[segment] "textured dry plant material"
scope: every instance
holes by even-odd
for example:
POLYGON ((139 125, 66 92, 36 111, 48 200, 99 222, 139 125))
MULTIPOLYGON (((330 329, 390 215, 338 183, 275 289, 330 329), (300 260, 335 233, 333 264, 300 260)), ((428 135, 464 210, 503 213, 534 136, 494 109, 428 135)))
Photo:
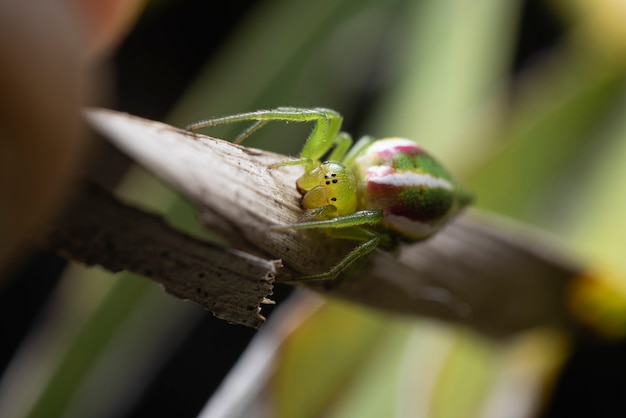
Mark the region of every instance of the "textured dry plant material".
POLYGON ((71 208, 48 235, 46 245, 67 258, 89 265, 99 265, 112 272, 127 270, 152 279, 162 284, 167 291, 177 297, 198 303, 218 317, 230 322, 258 328, 265 319, 260 315, 260 306, 272 292, 272 281, 278 264, 239 251, 223 248, 203 242, 174 230, 159 217, 121 203, 107 191, 95 185, 87 185, 73 204, 71 208))
MULTIPOLYGON (((461 216, 433 238, 422 243, 404 246, 396 256, 377 250, 359 271, 344 280, 311 283, 307 286, 323 292, 391 312, 410 315, 423 315, 458 322, 492 336, 505 336, 532 327, 549 325, 572 329, 574 323, 567 311, 565 295, 568 284, 579 270, 545 245, 545 241, 492 217, 469 215, 461 216)), ((194 202, 202 218, 210 228, 220 233, 235 248, 255 255, 255 260, 268 260, 267 272, 272 272, 273 260, 281 259, 284 267, 275 272, 277 280, 326 270, 340 259, 353 243, 329 239, 318 231, 269 231, 269 225, 292 223, 302 215, 294 182, 303 169, 296 167, 269 170, 266 166, 287 157, 233 144, 182 130, 160 123, 106 110, 88 111, 88 121, 118 148, 194 202)), ((228 259, 225 249, 207 246, 206 257, 202 251, 193 254, 196 263, 205 257, 209 265, 224 257, 224 266, 241 262, 228 259), (210 247, 218 251, 211 255, 210 247)), ((247 277, 228 279, 244 287, 259 286, 261 270, 247 277)), ((190 298, 198 284, 198 274, 195 270, 185 277, 193 282, 179 285, 191 290, 185 294, 174 289, 174 293, 190 298)), ((155 278, 158 253, 144 258, 143 275, 148 268, 155 278)), ((181 256, 189 250, 179 245, 181 256)), ((201 282, 213 280, 208 273, 201 282)), ((103 264, 93 258, 90 263, 103 264)))

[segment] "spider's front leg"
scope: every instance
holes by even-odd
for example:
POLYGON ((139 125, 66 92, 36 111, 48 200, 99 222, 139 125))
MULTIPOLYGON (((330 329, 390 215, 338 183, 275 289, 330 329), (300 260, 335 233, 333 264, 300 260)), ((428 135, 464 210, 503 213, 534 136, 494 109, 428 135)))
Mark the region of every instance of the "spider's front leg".
MULTIPOLYGON (((363 237, 368 237, 367 241, 361 243, 353 249, 340 261, 329 270, 325 272, 297 277, 280 281, 286 284, 290 282, 294 283, 312 281, 330 280, 338 278, 342 274, 355 263, 365 258, 378 246, 381 239, 379 234, 371 231, 363 230, 358 230, 363 233, 363 237)), ((328 235, 333 236, 332 232, 328 235)))
MULTIPOLYGON (((364 210, 327 219, 315 220, 285 225, 275 225, 270 228, 273 230, 306 229, 320 229, 337 230, 375 225, 382 222, 384 215, 382 210, 364 210)), ((331 206, 327 206, 315 209, 315 216, 319 216, 327 210, 335 209, 331 206)), ((359 240, 345 235, 341 238, 339 231, 335 236, 339 238, 359 240)))
MULTIPOLYGON (((353 249, 340 261, 327 272, 310 275, 302 276, 286 280, 283 282, 297 282, 327 280, 337 278, 356 262, 368 256, 379 244, 383 238, 378 232, 370 231, 367 227, 381 222, 383 218, 383 212, 378 210, 366 210, 335 217, 330 219, 309 221, 301 222, 289 225, 278 225, 271 228, 275 230, 300 229, 324 229, 327 235, 333 238, 353 240, 360 243, 353 249)), ((316 211, 318 215, 325 208, 320 208, 316 211)))
POLYGON ((343 117, 334 110, 322 108, 308 108, 280 107, 275 109, 261 110, 208 119, 188 125, 186 129, 190 131, 196 131, 204 128, 241 122, 254 122, 235 139, 234 143, 240 143, 246 138, 269 122, 273 121, 294 122, 314 122, 314 127, 302 150, 300 158, 317 161, 335 145, 335 138, 339 135, 343 117))

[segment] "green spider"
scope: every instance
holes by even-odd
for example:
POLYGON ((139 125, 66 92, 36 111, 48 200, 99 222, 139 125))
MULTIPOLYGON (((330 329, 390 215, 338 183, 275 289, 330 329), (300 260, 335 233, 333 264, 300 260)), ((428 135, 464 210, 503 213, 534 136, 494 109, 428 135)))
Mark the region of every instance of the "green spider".
POLYGON ((322 108, 302 108, 281 107, 274 109, 243 113, 200 121, 186 127, 191 131, 219 125, 252 120, 252 125, 243 131, 234 142, 238 144, 269 121, 314 122, 314 127, 298 158, 274 164, 270 168, 295 165, 304 165, 304 173, 297 181, 297 188, 302 196, 301 204, 307 214, 296 224, 273 226, 274 230, 289 229, 324 229, 329 237, 358 241, 358 245, 328 272, 293 278, 288 281, 331 280, 346 271, 354 262, 367 256, 377 247, 390 251, 396 248, 400 242, 416 242, 430 237, 472 200, 471 196, 459 186, 444 168, 413 141, 401 138, 382 138, 362 137, 351 149, 352 139, 347 133, 341 132, 342 116, 333 110, 322 108))

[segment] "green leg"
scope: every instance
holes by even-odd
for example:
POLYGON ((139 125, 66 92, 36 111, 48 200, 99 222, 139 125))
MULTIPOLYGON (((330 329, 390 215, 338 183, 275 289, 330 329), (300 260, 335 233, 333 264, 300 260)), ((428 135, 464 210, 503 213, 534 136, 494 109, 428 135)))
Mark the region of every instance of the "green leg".
POLYGON ((321 108, 302 108, 281 107, 270 110, 262 110, 209 119, 188 125, 186 130, 195 131, 203 128, 239 122, 256 121, 253 125, 244 131, 237 139, 240 142, 252 133, 270 121, 301 122, 315 122, 315 125, 301 153, 301 157, 313 160, 319 160, 335 143, 335 139, 339 132, 342 121, 341 115, 333 110, 321 108))
POLYGON ((313 164, 313 160, 309 158, 296 158, 294 159, 286 160, 271 164, 266 168, 270 169, 274 169, 282 167, 293 166, 304 165, 310 168, 313 164))
MULTIPOLYGON (((334 147, 333 151, 327 160, 341 162, 344 156, 348 151, 352 144, 352 139, 350 135, 341 131, 340 133, 336 135, 332 143, 334 147)), ((274 169, 281 167, 300 165, 304 165, 311 169, 314 165, 314 161, 312 158, 303 157, 284 161, 272 164, 267 168, 274 169)), ((246 138, 249 134, 250 128, 243 132, 237 139, 241 138, 244 133, 246 138)), ((257 129, 254 124, 251 128, 257 129)), ((235 141, 235 143, 240 143, 240 141, 235 141)), ((307 145, 310 140, 310 136, 307 145)))
POLYGON ((329 154, 328 160, 333 161, 341 162, 348 151, 352 145, 353 141, 350 135, 344 132, 340 132, 334 139, 335 147, 330 155, 329 154))
POLYGON ((330 229, 351 228, 369 225, 379 224, 382 220, 384 215, 382 210, 364 210, 349 214, 340 216, 329 219, 301 222, 288 225, 276 225, 271 227, 271 229, 276 230, 303 229, 330 229))
MULTIPOLYGON (((337 209, 333 205, 328 205, 323 207, 307 210, 302 218, 298 222, 298 224, 312 222, 322 219, 328 219, 336 216, 337 209)), ((289 229, 288 227, 284 229, 289 229)))
POLYGON ((238 144, 240 144, 253 133, 264 126, 268 121, 264 120, 260 120, 262 121, 257 121, 254 123, 249 127, 240 133, 233 141, 233 143, 238 144))
POLYGON ((344 230, 329 230, 329 235, 339 238, 343 238, 357 240, 365 240, 351 251, 350 253, 328 271, 323 273, 296 277, 291 279, 280 281, 283 282, 291 282, 296 283, 300 282, 315 281, 335 279, 343 273, 356 262, 366 257, 377 247, 380 240, 380 235, 376 233, 362 229, 348 229, 344 230))
MULTIPOLYGON (((287 282, 297 282, 321 280, 326 280, 335 278, 341 274, 355 262, 367 256, 377 247, 381 240, 380 234, 359 227, 373 225, 381 222, 383 218, 383 212, 379 210, 367 210, 337 217, 331 219, 300 222, 295 224, 288 225, 275 226, 271 228, 275 230, 290 229, 324 229, 329 236, 335 238, 352 240, 362 242, 357 246, 351 252, 328 272, 313 275, 303 276, 287 280, 287 282)), ((319 208, 314 216, 324 212, 325 208, 319 208)))
POLYGON ((362 150, 368 146, 375 141, 375 138, 370 136, 365 136, 360 138, 352 148, 343 158, 341 162, 347 166, 352 167, 354 163, 354 159, 361 154, 362 150))
POLYGON ((321 108, 308 108, 280 107, 274 109, 253 111, 208 119, 191 124, 186 127, 187 130, 194 131, 207 127, 214 127, 220 125, 249 121, 267 121, 308 122, 324 120, 328 121, 328 125, 337 126, 337 133, 342 120, 341 115, 333 110, 321 108))

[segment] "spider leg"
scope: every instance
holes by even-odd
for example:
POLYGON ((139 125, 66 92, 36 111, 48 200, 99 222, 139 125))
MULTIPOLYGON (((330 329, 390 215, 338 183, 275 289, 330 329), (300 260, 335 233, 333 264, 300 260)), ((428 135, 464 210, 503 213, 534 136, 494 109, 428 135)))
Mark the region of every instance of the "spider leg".
POLYGON ((330 219, 299 222, 294 224, 280 225, 275 225, 270 228, 274 230, 307 229, 329 229, 329 231, 335 229, 359 227, 362 226, 379 224, 382 220, 384 215, 382 210, 363 210, 349 214, 338 216, 330 219))
MULTIPOLYGON (((196 131, 203 128, 239 122, 254 122, 251 126, 242 132, 236 140, 237 144, 270 121, 299 122, 315 122, 314 127, 301 152, 301 158, 316 161, 329 151, 332 146, 337 144, 336 138, 339 134, 343 118, 340 114, 332 110, 323 108, 311 108, 280 107, 273 109, 242 113, 233 115, 213 118, 197 122, 186 127, 190 131, 196 131)), ((343 142, 346 135, 341 134, 339 141, 343 142)))
MULTIPOLYGON (((358 246, 353 249, 338 263, 326 272, 317 274, 295 277, 284 282, 297 282, 321 280, 326 280, 338 277, 357 261, 367 257, 379 244, 382 238, 379 233, 369 230, 363 227, 380 223, 383 218, 383 212, 379 210, 364 210, 353 213, 323 220, 316 220, 301 222, 290 225, 282 225, 271 227, 275 230, 292 229, 316 229, 323 228, 330 237, 334 238, 351 240, 360 242, 358 246)), ((326 207, 317 209, 323 211, 326 207)))
POLYGON ((371 231, 359 228, 349 228, 345 229, 329 230, 329 235, 338 238, 342 238, 356 240, 365 240, 352 250, 339 262, 328 271, 321 273, 296 277, 280 281, 288 283, 290 282, 294 283, 335 279, 341 275, 356 262, 365 258, 378 246, 381 238, 379 234, 371 231))

